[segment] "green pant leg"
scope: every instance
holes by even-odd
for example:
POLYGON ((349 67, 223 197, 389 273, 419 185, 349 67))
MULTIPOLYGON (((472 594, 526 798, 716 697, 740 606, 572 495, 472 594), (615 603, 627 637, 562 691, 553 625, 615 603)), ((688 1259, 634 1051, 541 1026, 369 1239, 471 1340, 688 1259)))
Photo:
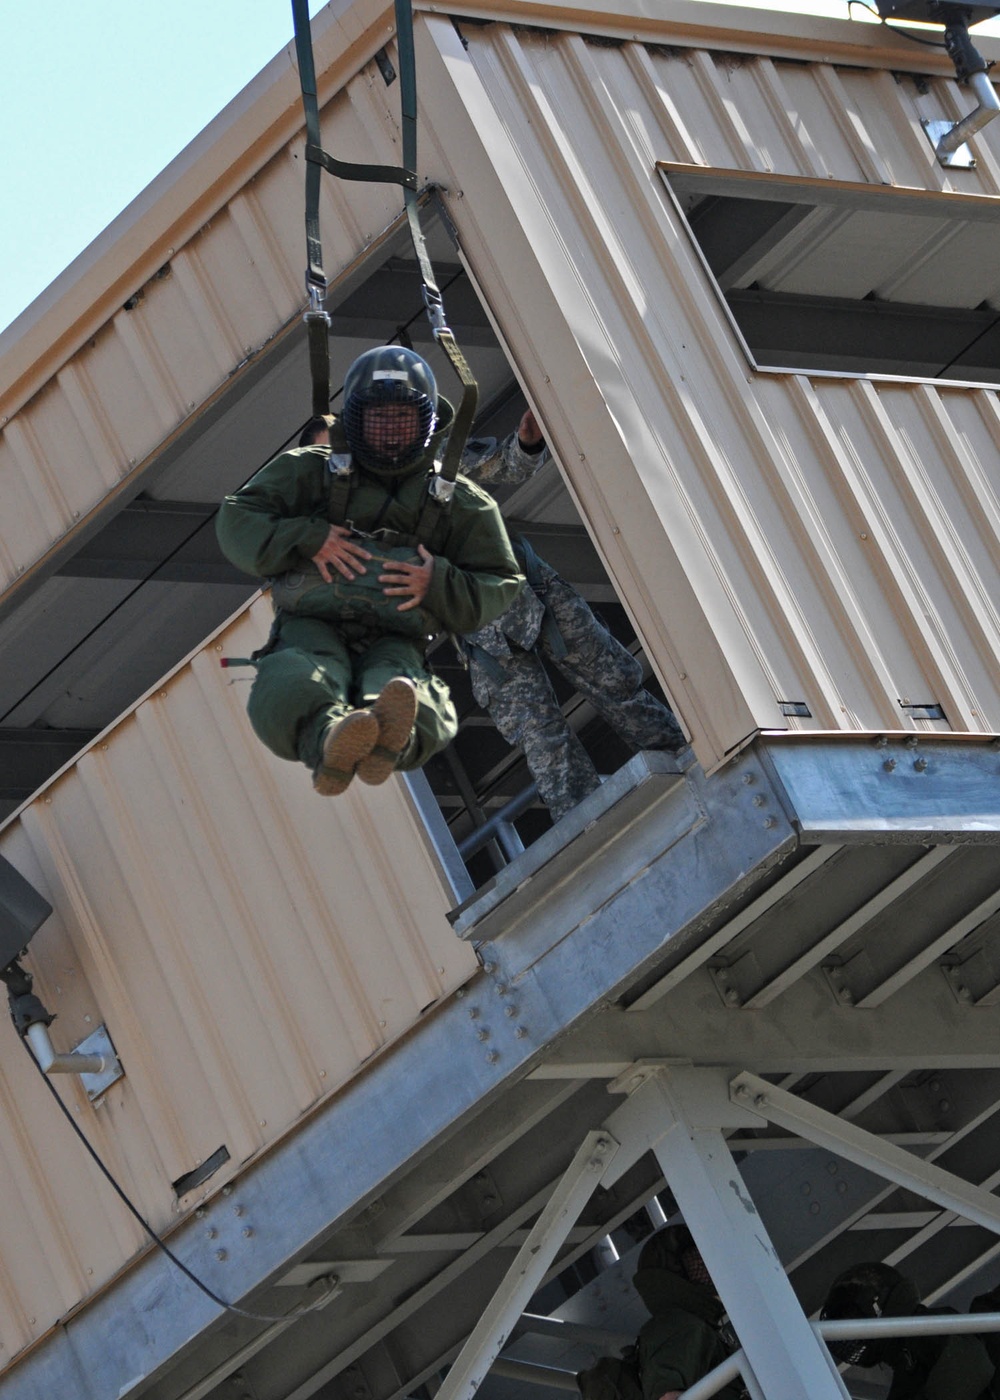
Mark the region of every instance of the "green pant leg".
POLYGON ((247 706, 248 718, 258 738, 273 752, 283 759, 304 761, 312 768, 318 760, 318 744, 327 723, 348 713, 353 661, 343 640, 334 628, 318 619, 283 619, 278 646, 260 661, 247 706))
POLYGON ((447 686, 429 670, 425 663, 422 644, 397 634, 386 634, 375 639, 355 661, 355 681, 359 704, 368 705, 374 702, 383 686, 396 675, 411 679, 416 689, 418 705, 413 737, 399 765, 400 770, 418 769, 453 739, 458 729, 457 715, 447 686))

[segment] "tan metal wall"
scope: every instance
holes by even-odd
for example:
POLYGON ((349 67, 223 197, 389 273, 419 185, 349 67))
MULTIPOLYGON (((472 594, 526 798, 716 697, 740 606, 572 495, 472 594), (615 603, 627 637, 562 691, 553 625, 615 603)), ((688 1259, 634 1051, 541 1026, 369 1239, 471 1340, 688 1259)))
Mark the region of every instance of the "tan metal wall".
POLYGON ((814 716, 792 727, 862 729, 930 727, 903 715, 899 701, 942 703, 952 730, 1000 731, 1000 536, 997 396, 993 391, 752 373, 654 166, 660 160, 869 184, 887 182, 996 198, 1000 183, 1000 122, 978 137, 979 167, 961 176, 938 167, 918 118, 957 115, 969 106, 952 81, 937 80, 925 97, 881 68, 847 69, 724 52, 591 42, 571 32, 538 32, 499 24, 463 27, 464 46, 448 23, 428 17, 419 33, 425 124, 434 134, 441 181, 458 192, 452 208, 465 249, 534 402, 542 412, 582 511, 705 763, 713 763, 753 728, 788 728, 777 701, 805 701, 814 716))
MULTIPOLYGON (((522 4, 518 17, 559 22, 558 33, 466 26, 466 50, 448 21, 427 14, 418 21, 424 177, 441 180, 475 278, 558 450, 572 491, 707 764, 757 727, 784 727, 776 700, 806 700, 819 727, 881 729, 900 724, 897 699, 942 702, 954 728, 998 730, 998 411, 994 392, 751 373, 654 169, 657 159, 939 190, 952 181, 922 144, 918 116, 956 115, 965 102, 945 83, 919 101, 883 67, 793 66, 714 53, 668 6, 642 36, 677 51, 630 38, 642 25, 624 4, 607 7, 621 46, 594 46, 571 31, 584 19, 569 6, 522 4)), ((277 1138, 472 970, 472 956, 446 926, 444 888, 399 786, 318 805, 303 770, 267 760, 243 716, 247 681, 218 669, 216 645, 243 654, 263 635, 266 606, 258 603, 36 797, 0 836, 0 849, 57 907, 30 953, 62 1049, 106 1020, 128 1073, 95 1110, 71 1083, 61 1090, 136 1203, 162 1228, 177 1210, 169 1184, 225 1142, 235 1168, 277 1138)), ((8 421, 0 448, 0 584, 13 588, 133 474, 300 305, 301 159, 297 90, 289 67, 253 90, 205 158, 134 215, 106 257, 83 269, 3 354, 8 421), (147 294, 131 313, 119 307, 143 283, 147 294)), ((10 1032, 0 1064, 0 1153, 11 1202, 0 1218, 0 1359, 18 1350, 122 1266, 143 1242, 78 1152, 10 1032)), ((319 27, 326 93, 327 146, 347 158, 396 159, 394 107, 357 67, 385 40, 386 6, 362 0, 319 27)), ((398 192, 325 182, 324 230, 331 269, 345 269, 396 215, 398 192)), ((995 198, 1000 188, 1000 133, 989 130, 964 189, 995 198)), ((821 59, 826 30, 789 47, 799 58, 821 59)))
MULTIPOLYGON (((155 457, 271 339, 296 322, 305 303, 303 199, 304 133, 298 76, 288 51, 273 62, 0 339, 0 598, 24 584, 81 531, 110 496, 141 490, 141 476, 155 457)), ((385 43, 391 7, 382 0, 356 0, 328 7, 314 22, 314 43, 323 109, 323 139, 328 148, 358 159, 393 160, 394 127, 381 82, 357 71, 385 43)), ((399 214, 398 187, 325 181, 322 195, 325 265, 333 280, 368 248, 399 214)))
MULTIPOLYGON (((401 782, 318 802, 304 768, 272 758, 251 733, 244 714, 250 671, 220 669, 220 655, 245 655, 267 635, 270 605, 262 599, 236 619, 41 792, 0 832, 0 850, 50 901, 56 911, 31 942, 28 959, 38 995, 58 1018, 50 1032, 59 1050, 70 1049, 104 1021, 127 1073, 94 1108, 74 1078, 60 1077, 59 1091, 112 1171, 155 1227, 163 1229, 200 1194, 176 1201, 170 1185, 225 1143, 232 1159, 201 1191, 214 1190, 410 1027, 476 968, 474 954, 450 931, 446 890, 401 782)), ((0 1365, 111 1276, 143 1245, 143 1236, 86 1159, 8 1024, 0 1033, 0 1164, 7 1193, 0 1222, 0 1365)))

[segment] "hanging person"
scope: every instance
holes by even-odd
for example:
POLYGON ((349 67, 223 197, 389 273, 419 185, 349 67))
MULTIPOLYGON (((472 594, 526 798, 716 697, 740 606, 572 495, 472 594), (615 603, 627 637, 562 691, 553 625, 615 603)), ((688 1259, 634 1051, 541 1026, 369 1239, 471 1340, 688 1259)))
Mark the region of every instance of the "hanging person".
POLYGON ((432 369, 417 353, 399 346, 382 346, 360 355, 345 376, 343 414, 329 419, 330 446, 305 446, 280 454, 221 505, 216 530, 224 556, 245 572, 271 581, 276 620, 268 644, 259 655, 247 713, 256 735, 275 755, 307 765, 320 795, 340 795, 355 778, 375 786, 397 771, 419 768, 457 733, 457 716, 446 685, 426 666, 426 643, 436 631, 474 632, 505 612, 524 584, 497 506, 487 493, 460 476, 443 492, 435 465, 454 418, 451 405, 438 395, 432 369))

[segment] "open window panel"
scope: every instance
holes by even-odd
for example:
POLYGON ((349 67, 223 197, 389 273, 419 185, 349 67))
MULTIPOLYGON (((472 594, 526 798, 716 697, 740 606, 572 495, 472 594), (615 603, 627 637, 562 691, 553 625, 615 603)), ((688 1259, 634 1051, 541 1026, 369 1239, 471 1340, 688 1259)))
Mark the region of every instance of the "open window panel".
POLYGON ((995 252, 1000 229, 1000 209, 988 198, 715 169, 660 162, 658 168, 754 369, 938 379, 995 385, 1000 382, 1000 265, 995 252))

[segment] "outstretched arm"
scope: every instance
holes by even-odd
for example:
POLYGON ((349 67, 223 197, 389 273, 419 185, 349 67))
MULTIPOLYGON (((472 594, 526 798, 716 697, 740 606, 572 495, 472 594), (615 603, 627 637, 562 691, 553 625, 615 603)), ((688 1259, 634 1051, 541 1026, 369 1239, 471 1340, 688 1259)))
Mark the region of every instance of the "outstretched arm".
POLYGON ((522 416, 516 433, 510 434, 503 442, 484 452, 467 450, 463 457, 461 470, 463 474, 488 489, 493 486, 518 484, 531 478, 550 458, 542 430, 532 411, 528 408, 522 416))

